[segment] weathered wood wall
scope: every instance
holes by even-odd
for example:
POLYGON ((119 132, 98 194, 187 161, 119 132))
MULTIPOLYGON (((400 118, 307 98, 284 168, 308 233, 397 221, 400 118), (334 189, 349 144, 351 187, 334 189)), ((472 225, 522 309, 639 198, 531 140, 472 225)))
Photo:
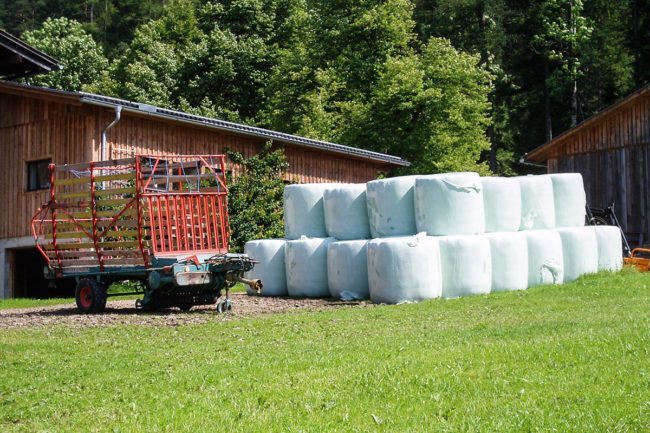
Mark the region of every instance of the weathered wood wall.
POLYGON ((580 172, 584 179, 588 203, 593 206, 604 207, 615 201, 618 217, 625 232, 644 233, 644 239, 649 239, 650 229, 650 139, 650 92, 646 92, 618 107, 600 118, 596 118, 584 127, 566 136, 548 151, 548 172, 580 172))
MULTIPOLYGON (((3 202, 0 206, 0 238, 30 235, 29 221, 39 206, 47 201, 48 191, 26 191, 27 161, 49 158, 56 164, 81 162, 100 158, 100 136, 102 128, 114 119, 113 109, 84 104, 68 96, 33 96, 18 94, 0 93, 0 197, 3 202)), ((250 156, 258 152, 264 145, 264 140, 248 137, 123 112, 122 119, 108 134, 108 149, 112 158, 131 156, 136 153, 181 154, 209 154, 222 153, 227 148, 250 156)), ((376 178, 378 172, 390 170, 389 166, 367 160, 363 160, 332 153, 317 151, 288 144, 274 143, 279 146, 283 146, 290 166, 285 175, 286 180, 297 182, 363 182, 376 178)), ((241 168, 233 164, 230 167, 236 176, 241 168)))

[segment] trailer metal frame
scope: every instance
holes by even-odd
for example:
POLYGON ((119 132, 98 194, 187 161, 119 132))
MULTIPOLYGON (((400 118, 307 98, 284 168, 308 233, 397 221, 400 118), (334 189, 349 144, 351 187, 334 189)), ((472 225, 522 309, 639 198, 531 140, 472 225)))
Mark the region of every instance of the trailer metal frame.
MULTIPOLYGON (((79 302, 79 290, 86 294, 98 290, 106 292, 105 287, 115 281, 134 280, 142 282, 145 287, 144 298, 139 305, 152 307, 175 305, 184 307, 214 301, 225 287, 229 307, 228 290, 235 281, 244 281, 243 274, 255 265, 246 255, 228 253, 227 187, 224 155, 137 155, 133 158, 64 165, 49 164, 50 186, 49 201, 38 209, 31 222, 32 233, 38 249, 47 261, 46 277, 53 279, 72 277, 78 281, 77 305, 84 311, 87 302, 79 302), (97 290, 96 284, 87 282, 90 277, 104 287, 97 290)), ((259 290, 262 283, 249 282, 259 290)))

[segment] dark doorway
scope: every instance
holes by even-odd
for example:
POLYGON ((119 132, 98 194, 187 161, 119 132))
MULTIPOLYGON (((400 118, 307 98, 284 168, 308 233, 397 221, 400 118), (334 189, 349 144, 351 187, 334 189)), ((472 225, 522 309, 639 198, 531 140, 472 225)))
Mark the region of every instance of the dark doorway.
POLYGON ((46 265, 45 260, 36 248, 11 249, 12 258, 13 282, 13 298, 37 298, 42 299, 49 298, 70 297, 74 297, 74 281, 70 279, 58 281, 54 287, 50 287, 50 281, 44 278, 43 269, 46 265))

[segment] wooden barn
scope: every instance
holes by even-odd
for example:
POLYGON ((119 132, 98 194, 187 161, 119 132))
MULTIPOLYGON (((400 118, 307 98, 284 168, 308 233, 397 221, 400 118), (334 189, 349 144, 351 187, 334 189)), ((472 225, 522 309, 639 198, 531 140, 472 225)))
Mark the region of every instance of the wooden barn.
POLYGON ((568 172, 580 172, 584 179, 588 205, 596 207, 606 207, 615 202, 616 213, 624 231, 643 243, 643 239, 648 240, 650 233, 650 144, 650 84, 640 89, 527 154, 526 160, 536 163, 545 163, 549 173, 568 172))
MULTIPOLYGON (((260 151, 271 140, 274 147, 283 147, 290 166, 284 175, 287 182, 364 182, 409 163, 400 158, 370 151, 180 112, 134 102, 81 92, 67 92, 0 81, 0 197, 4 205, 0 207, 0 297, 42 296, 51 292, 40 292, 43 286, 41 278, 42 260, 33 245, 29 222, 38 207, 48 201, 49 178, 47 168, 49 163, 64 164, 131 157, 137 154, 217 154, 229 149, 251 156, 260 151)), ((230 168, 236 176, 241 167, 231 164, 230 168)))

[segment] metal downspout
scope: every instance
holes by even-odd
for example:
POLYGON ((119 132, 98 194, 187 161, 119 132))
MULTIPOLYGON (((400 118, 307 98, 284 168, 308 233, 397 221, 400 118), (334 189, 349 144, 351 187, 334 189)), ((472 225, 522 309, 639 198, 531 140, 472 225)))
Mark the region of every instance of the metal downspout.
POLYGON ((122 106, 118 104, 115 108, 115 117, 112 122, 103 129, 101 133, 101 139, 100 156, 102 161, 106 161, 106 143, 107 131, 110 129, 120 121, 121 117, 122 106))

